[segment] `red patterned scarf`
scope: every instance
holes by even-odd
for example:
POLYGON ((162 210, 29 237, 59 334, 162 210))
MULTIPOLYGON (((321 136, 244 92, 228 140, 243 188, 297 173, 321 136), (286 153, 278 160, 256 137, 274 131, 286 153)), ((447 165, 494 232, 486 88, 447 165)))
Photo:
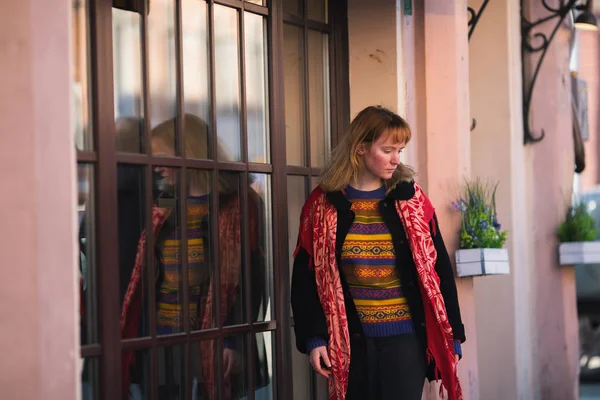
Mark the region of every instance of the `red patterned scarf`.
MULTIPOLYGON (((348 325, 340 276, 336 258, 337 210, 327 200, 325 192, 319 187, 313 191, 302 211, 297 253, 300 247, 304 248, 310 256, 311 262, 310 267, 314 268, 320 301, 326 318, 329 335, 328 353, 331 363, 332 377, 329 381, 329 400, 344 400, 346 396, 350 363, 350 345, 348 325)), ((440 289, 440 281, 435 269, 437 255, 430 232, 429 223, 433 220, 434 208, 419 186, 415 182, 415 194, 411 199, 396 201, 396 209, 403 223, 417 270, 424 305, 428 344, 427 355, 435 361, 437 370, 441 374, 442 386, 440 390, 446 389, 449 400, 462 400, 463 396, 457 373, 457 362, 454 355, 452 328, 449 323, 443 298, 440 289)))

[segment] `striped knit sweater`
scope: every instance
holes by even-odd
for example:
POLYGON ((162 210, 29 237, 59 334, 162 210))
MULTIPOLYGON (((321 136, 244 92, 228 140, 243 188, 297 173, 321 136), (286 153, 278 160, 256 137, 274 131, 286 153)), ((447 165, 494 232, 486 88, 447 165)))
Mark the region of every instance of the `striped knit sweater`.
MULTIPOLYGON (((370 191, 362 191, 348 185, 344 192, 347 198, 352 203, 351 209, 355 214, 355 218, 342 247, 340 268, 346 279, 366 337, 385 337, 415 332, 408 304, 402 292, 402 286, 396 264, 396 257, 391 234, 379 211, 379 203, 386 195, 385 187, 370 191)), ((326 345, 325 339, 316 337, 308 340, 307 345, 308 352, 317 347, 326 345)), ((463 355, 459 341, 455 341, 455 354, 463 355)))
POLYGON ((400 280, 396 265, 396 256, 390 232, 379 211, 378 204, 386 195, 385 186, 373 191, 361 191, 348 186, 345 192, 347 198, 352 204, 351 209, 355 214, 355 218, 342 247, 340 268, 346 279, 365 333, 366 337, 382 337, 414 332, 409 307, 403 294, 400 280))

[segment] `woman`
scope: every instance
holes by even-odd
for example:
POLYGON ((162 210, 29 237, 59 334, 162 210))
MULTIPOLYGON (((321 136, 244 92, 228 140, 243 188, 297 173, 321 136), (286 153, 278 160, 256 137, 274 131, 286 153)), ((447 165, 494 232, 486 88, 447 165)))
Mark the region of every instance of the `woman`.
POLYGON ((303 207, 292 278, 292 300, 297 348, 308 355, 315 371, 329 379, 330 400, 373 399, 421 400, 425 378, 440 378, 451 400, 463 399, 457 373, 457 364, 461 354, 460 343, 465 341, 452 267, 431 203, 414 180, 414 172, 400 162, 400 154, 411 138, 410 127, 401 117, 382 107, 367 107, 354 118, 347 134, 336 148, 318 186, 311 194, 303 207))
MULTIPOLYGON (((211 193, 210 172, 187 168, 185 181, 188 266, 187 290, 189 304, 183 304, 184 278, 182 271, 180 215, 177 204, 179 175, 174 168, 155 167, 160 179, 157 183, 160 193, 153 211, 152 227, 155 259, 156 293, 155 323, 157 335, 170 335, 184 332, 184 306, 188 311, 189 318, 188 325, 192 331, 217 327, 217 311, 224 326, 245 322, 245 301, 242 287, 244 266, 243 225, 248 228, 250 273, 248 277, 252 282, 251 299, 251 316, 254 322, 265 314, 266 302, 264 287, 265 264, 263 254, 260 212, 263 208, 261 200, 251 188, 247 189, 248 207, 243 209, 238 174, 219 172, 217 200, 219 205, 219 216, 210 216, 211 193), (215 284, 211 254, 210 219, 216 217, 218 222, 218 257, 219 289, 215 284)), ((142 273, 147 252, 145 234, 141 234, 136 260, 123 302, 121 318, 121 335, 123 339, 140 336, 143 307, 142 273)), ((246 395, 243 360, 249 356, 242 342, 227 338, 223 342, 222 365, 223 399, 239 399, 246 395)), ((191 355, 191 362, 201 369, 201 375, 192 378, 201 385, 194 384, 194 398, 217 399, 215 354, 217 350, 216 341, 205 340, 198 344, 199 353, 191 355)), ((185 392, 180 377, 183 373, 179 368, 185 358, 178 346, 159 350, 159 361, 165 365, 163 376, 159 376, 159 398, 185 392)), ((183 122, 184 130, 185 157, 191 159, 208 159, 206 124, 196 116, 186 114, 183 122)), ((155 127, 150 134, 153 156, 175 157, 175 122, 171 119, 155 127)), ((123 386, 123 398, 128 398, 129 385, 136 373, 135 355, 134 351, 125 351, 122 358, 123 386)), ((255 388, 261 388, 269 383, 266 360, 260 357, 263 349, 256 347, 255 362, 255 388)), ((224 159, 222 150, 217 146, 220 159, 224 159)))

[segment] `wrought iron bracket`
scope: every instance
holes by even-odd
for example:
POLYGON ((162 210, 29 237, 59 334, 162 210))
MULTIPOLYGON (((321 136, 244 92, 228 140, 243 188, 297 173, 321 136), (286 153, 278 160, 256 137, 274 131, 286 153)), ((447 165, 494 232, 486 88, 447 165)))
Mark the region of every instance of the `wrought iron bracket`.
POLYGON ((468 37, 469 41, 483 12, 487 6, 489 2, 489 0, 484 0, 482 4, 477 12, 471 7, 468 7, 469 18, 468 23, 469 30, 468 35, 468 37))
POLYGON ((545 136, 545 131, 542 129, 539 136, 534 136, 529 122, 532 96, 536 81, 542 64, 544 60, 548 49, 560 26, 566 15, 574 9, 580 9, 581 6, 576 6, 577 0, 561 0, 559 6, 552 7, 548 5, 546 0, 540 0, 544 8, 549 11, 549 15, 535 21, 531 21, 525 17, 524 0, 520 0, 521 14, 521 38, 523 110, 524 138, 524 144, 533 143, 541 141, 545 136), (540 53, 540 55, 535 65, 533 74, 530 79, 526 79, 526 67, 528 60, 526 55, 540 53), (555 25, 549 36, 541 32, 534 33, 533 30, 540 25, 551 20, 555 20, 555 25), (534 40, 540 43, 537 45, 533 44, 534 40))

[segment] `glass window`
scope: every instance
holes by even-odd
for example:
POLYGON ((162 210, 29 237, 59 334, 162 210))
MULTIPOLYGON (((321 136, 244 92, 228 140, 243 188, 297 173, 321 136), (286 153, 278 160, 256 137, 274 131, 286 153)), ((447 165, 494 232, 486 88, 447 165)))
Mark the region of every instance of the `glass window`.
POLYGON ((314 189, 318 186, 320 177, 316 176, 311 176, 310 179, 311 193, 313 189, 314 189))
POLYGON ((244 214, 241 189, 242 180, 241 174, 232 172, 220 172, 218 181, 219 193, 218 197, 219 203, 218 230, 219 234, 218 243, 218 261, 220 298, 218 304, 223 325, 228 326, 242 324, 248 320, 245 308, 246 302, 246 293, 245 282, 247 278, 244 266, 245 256, 245 242, 244 237, 245 233, 242 229, 244 214))
POLYGON ((73 33, 72 38, 72 114, 74 131, 74 138, 77 150, 93 150, 93 139, 91 123, 91 109, 90 104, 91 96, 90 73, 89 42, 89 23, 88 19, 89 5, 88 1, 84 0, 72 0, 72 18, 73 24, 72 29, 73 33))
POLYGON ((175 345, 158 349, 158 376, 157 385, 158 399, 178 400, 182 400, 186 399, 185 363, 185 346, 181 345, 175 345))
POLYGON ((237 335, 239 336, 226 337, 223 342, 223 363, 221 372, 223 379, 226 393, 223 397, 227 398, 242 399, 247 397, 249 393, 249 381, 248 377, 250 369, 253 366, 249 364, 248 349, 246 341, 246 335, 237 335))
POLYGON ((130 360, 130 366, 128 370, 129 381, 125 384, 124 382, 125 388, 122 392, 126 393, 129 399, 146 399, 151 398, 152 383, 151 376, 151 352, 148 350, 140 350, 136 351, 130 350, 123 351, 123 359, 127 359, 130 360))
POLYGON ((113 74, 114 108, 116 129, 117 133, 116 140, 117 151, 135 153, 143 152, 142 133, 143 100, 142 89, 142 74, 141 29, 141 16, 137 13, 121 9, 113 8, 112 14, 113 52, 113 74))
MULTIPOLYGON (((181 221, 181 199, 180 195, 181 171, 174 168, 155 166, 154 170, 158 194, 153 216, 160 212, 161 216, 159 222, 153 224, 154 248, 150 253, 155 255, 154 260, 154 267, 156 278, 155 286, 156 331, 157 335, 167 335, 184 332, 185 326, 185 311, 186 303, 184 289, 183 243, 181 221)), ((189 255, 190 243, 188 238, 188 251, 189 255)), ((188 318, 192 320, 193 316, 190 314, 188 318)))
POLYGON ((79 234, 78 238, 79 246, 79 283, 81 300, 80 311, 80 337, 82 345, 97 343, 98 339, 97 281, 95 227, 95 190, 94 169, 92 165, 79 164, 77 169, 78 181, 78 210, 79 234))
POLYGON ((214 8, 215 64, 217 123, 217 134, 221 147, 221 153, 217 155, 219 160, 226 161, 241 161, 240 94, 239 51, 238 24, 239 13, 235 9, 215 4, 214 8))
POLYGON ((288 224, 289 262, 290 268, 293 264, 293 254, 296 247, 298 234, 300 223, 300 215, 302 207, 307 196, 305 182, 305 177, 301 176, 288 176, 287 181, 287 194, 288 202, 287 206, 288 224))
POLYGON ((252 316, 253 322, 271 321, 274 310, 273 253, 273 234, 272 227, 273 221, 272 210, 271 175, 261 174, 250 174, 249 181, 248 198, 250 262, 250 267, 252 298, 252 316))
POLYGON ((216 369, 218 365, 217 358, 217 346, 215 340, 208 340, 197 343, 195 342, 191 344, 190 356, 191 370, 191 387, 192 399, 199 400, 210 400, 218 398, 218 385, 216 377, 216 369))
POLYGON ((82 400, 90 400, 99 399, 100 388, 99 373, 98 359, 94 357, 87 358, 82 358, 80 366, 81 368, 81 396, 82 400))
POLYGON ((117 168, 117 208, 119 281, 119 303, 123 307, 125 303, 131 304, 135 298, 137 306, 141 307, 135 316, 126 314, 127 322, 135 320, 135 327, 132 326, 131 330, 127 336, 134 337, 145 336, 150 334, 148 317, 149 297, 147 285, 142 276, 143 268, 141 263, 134 275, 138 253, 140 254, 139 262, 147 263, 147 253, 139 252, 138 247, 141 240, 145 238, 146 216, 146 168, 142 166, 119 164, 117 168), (137 290, 126 299, 129 288, 137 290))
POLYGON ((245 43, 246 104, 248 139, 248 158, 249 162, 270 163, 270 153, 268 133, 268 96, 266 22, 262 16, 246 12, 244 15, 245 43))
POLYGON ((213 304, 215 296, 214 289, 214 260, 211 256, 211 250, 210 246, 212 242, 210 227, 211 227, 211 203, 212 173, 208 171, 194 170, 188 170, 186 178, 188 191, 186 201, 187 212, 185 217, 187 225, 186 236, 187 240, 188 264, 189 305, 190 323, 193 330, 199 330, 208 329, 214 327, 214 322, 210 316, 214 313, 213 304))
POLYGON ((328 40, 328 35, 312 30, 308 30, 308 64, 309 99, 310 131, 311 157, 311 166, 316 167, 324 167, 325 161, 329 154, 330 144, 331 140, 330 133, 330 97, 328 40))
POLYGON ((324 380, 315 379, 305 357, 292 348, 280 347, 279 327, 290 322, 289 304, 279 304, 289 286, 282 257, 288 250, 290 266, 297 236, 300 210, 310 188, 314 187, 331 147, 331 95, 337 93, 329 66, 331 27, 327 21, 327 1, 265 0, 211 2, 203 0, 170 0, 93 2, 73 0, 73 109, 79 185, 78 198, 81 349, 81 393, 84 400, 134 399, 255 400, 324 398, 324 380), (291 364, 295 377, 278 375, 278 363, 291 364), (103 49, 112 49, 112 60, 104 60, 103 49), (281 28, 284 38, 274 37, 281 28), (274 145, 285 142, 285 150, 274 145), (284 230, 286 214, 289 231, 284 230))
POLYGON ((315 20, 321 22, 327 22, 328 16, 327 14, 328 2, 327 0, 306 0, 307 2, 308 15, 308 19, 315 20))
POLYGON ((187 115, 184 124, 184 130, 190 129, 195 130, 195 141, 205 149, 200 154, 185 154, 189 158, 209 158, 208 144, 210 127, 212 122, 211 111, 209 62, 208 8, 207 2, 196 0, 182 0, 182 39, 184 110, 187 115))
POLYGON ((286 151, 288 165, 305 165, 306 153, 305 144, 305 140, 304 67, 303 32, 301 28, 288 24, 284 24, 284 64, 285 96, 285 107, 286 151))
POLYGON ((186 174, 186 182, 187 194, 186 203, 187 211, 186 216, 187 230, 186 234, 188 258, 188 286, 190 325, 192 330, 203 330, 213 328, 215 323, 212 317, 214 313, 214 304, 213 281, 214 275, 213 260, 211 256, 211 204, 212 172, 192 169, 187 169, 186 174))
MULTIPOLYGON (((329 48, 330 32, 316 28, 321 23, 328 23, 328 2, 324 0, 307 0, 303 2, 284 1, 284 11, 290 14, 302 15, 303 19, 284 14, 284 69, 286 149, 286 163, 288 167, 287 186, 288 244, 289 266, 293 266, 293 254, 296 248, 301 210, 308 193, 318 185, 320 171, 325 167, 330 153, 332 136, 331 109, 331 90, 332 86, 329 48), (304 7, 304 12, 300 13, 296 7, 304 7)), ((315 375, 306 357, 293 348, 291 357, 293 380, 293 398, 297 400, 320 399, 327 399, 327 382, 315 375)), ((293 337, 290 343, 296 343, 293 337)))
MULTIPOLYGON (((275 398, 276 389, 275 380, 275 342, 273 332, 261 332, 255 334, 256 352, 256 364, 254 372, 255 376, 255 393, 254 398, 258 400, 271 400, 275 398)), ((251 364, 250 368, 254 368, 251 364)))
MULTIPOLYGON (((148 79, 149 91, 148 96, 150 125, 152 129, 160 129, 175 132, 176 102, 176 76, 175 39, 175 0, 156 0, 149 3, 149 11, 147 19, 148 35, 148 43, 147 54, 148 60, 148 79)), ((173 148, 177 148, 174 135, 166 144, 173 148)))
POLYGON ((300 0, 283 0, 283 6, 284 12, 292 14, 301 15, 303 14, 302 9, 302 1, 300 0))

